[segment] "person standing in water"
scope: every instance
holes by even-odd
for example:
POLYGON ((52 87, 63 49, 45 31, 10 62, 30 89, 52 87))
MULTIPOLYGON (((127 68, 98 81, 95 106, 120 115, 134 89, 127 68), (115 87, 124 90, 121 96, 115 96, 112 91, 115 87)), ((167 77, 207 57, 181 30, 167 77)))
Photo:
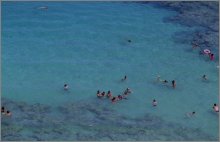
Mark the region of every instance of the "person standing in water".
POLYGON ((172 82, 172 87, 175 88, 176 87, 176 83, 174 79, 172 82))
POLYGON ((195 115, 195 111, 192 112, 188 113, 185 115, 188 117, 193 117, 195 115))
POLYGON ((211 61, 212 60, 213 62, 214 58, 214 54, 212 52, 209 56, 211 61))
POLYGON ((154 107, 157 106, 157 101, 154 99, 152 103, 152 104, 154 107))
POLYGON ((127 76, 125 74, 124 78, 121 79, 121 81, 123 81, 127 80, 127 76))

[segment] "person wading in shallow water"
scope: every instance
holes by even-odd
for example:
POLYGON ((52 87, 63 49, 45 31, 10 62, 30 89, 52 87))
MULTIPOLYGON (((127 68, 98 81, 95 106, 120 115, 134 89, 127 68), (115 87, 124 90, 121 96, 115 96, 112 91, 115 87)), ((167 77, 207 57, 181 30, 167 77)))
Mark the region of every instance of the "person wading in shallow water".
POLYGON ((176 83, 174 79, 172 82, 172 87, 175 88, 176 87, 176 83))
POLYGON ((121 79, 121 81, 123 81, 127 80, 127 76, 125 74, 124 78, 121 79))
POLYGON ((213 62, 214 58, 214 54, 212 52, 210 55, 209 53, 210 60, 212 60, 213 62))

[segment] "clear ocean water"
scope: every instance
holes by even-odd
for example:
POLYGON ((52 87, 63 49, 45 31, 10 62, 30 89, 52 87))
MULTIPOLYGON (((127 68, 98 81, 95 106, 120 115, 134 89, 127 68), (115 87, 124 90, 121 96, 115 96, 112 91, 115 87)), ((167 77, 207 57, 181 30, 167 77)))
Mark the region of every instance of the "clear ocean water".
POLYGON ((108 107, 113 109, 119 114, 129 117, 136 118, 144 116, 147 113, 160 117, 167 121, 177 123, 190 128, 198 128, 214 137, 218 137, 219 128, 218 115, 211 111, 214 103, 218 103, 219 70, 216 67, 219 61, 211 62, 209 59, 198 54, 196 50, 192 52, 190 43, 183 44, 175 43, 172 36, 177 32, 186 31, 192 31, 196 28, 190 28, 176 24, 162 22, 164 17, 175 15, 174 11, 156 8, 151 5, 135 3, 109 2, 2 2, 2 96, 15 101, 22 101, 32 104, 37 103, 46 104, 55 107, 71 102, 77 102, 83 100, 90 100, 96 98, 96 90, 106 91, 111 90, 114 95, 118 95, 128 87, 132 89, 133 93, 128 96, 128 100, 124 100, 112 105, 110 102, 108 107), (175 79, 177 84, 176 89, 155 82, 158 74, 162 79, 166 79, 170 82, 175 79), (196 116, 191 119, 186 119, 184 113, 196 111, 196 116), (69 91, 63 91, 63 84, 68 82, 70 89, 69 91), (153 99, 158 100, 158 106, 154 109, 151 104, 153 99), (203 74, 208 75, 209 81, 205 82, 200 79, 203 74), (128 78, 126 82, 119 82, 126 74, 128 78), (47 10, 36 9, 41 6, 48 6, 47 10), (131 39, 131 43, 126 41, 131 39))

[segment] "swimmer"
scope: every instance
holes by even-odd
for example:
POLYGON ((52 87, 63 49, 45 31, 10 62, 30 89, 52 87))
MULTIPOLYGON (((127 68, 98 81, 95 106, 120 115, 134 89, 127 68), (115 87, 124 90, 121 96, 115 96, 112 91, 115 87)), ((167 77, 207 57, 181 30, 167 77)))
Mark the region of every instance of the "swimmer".
POLYGON ((188 117, 193 117, 195 115, 195 111, 192 112, 188 113, 185 115, 188 117))
POLYGON ((121 81, 125 81, 127 78, 126 74, 122 80, 121 78, 121 81))
POLYGON ((97 94, 97 98, 98 96, 100 99, 101 95, 99 90, 98 90, 96 96, 97 94))
POLYGON ((133 93, 132 92, 130 88, 128 88, 125 90, 129 93, 133 93))
POLYGON ((219 112, 219 108, 217 104, 215 104, 214 103, 213 108, 215 112, 219 112))
POLYGON ((204 76, 203 74, 202 79, 207 80, 208 80, 207 76, 205 74, 204 76))
POLYGON ((12 115, 10 111, 9 110, 6 112, 6 116, 11 116, 12 115))
POLYGON ((103 91, 101 95, 103 98, 105 96, 105 92, 103 91))
POLYGON ((5 112, 5 110, 4 106, 2 106, 1 111, 1 112, 5 112))
POLYGON ((172 87, 175 88, 176 87, 176 83, 174 79, 172 82, 172 87))
POLYGON ((153 106, 157 106, 157 101, 154 99, 152 103, 153 106))
POLYGON ((120 95, 118 95, 118 100, 122 100, 124 98, 120 95))
POLYGON ((161 80, 161 82, 165 83, 169 83, 168 82, 167 80, 161 80))
POLYGON ((111 98, 112 96, 110 89, 107 93, 107 98, 111 98))
POLYGON ((129 88, 128 88, 124 91, 124 95, 129 95, 127 94, 132 93, 131 89, 129 88))
POLYGON ((130 39, 126 41, 130 42, 128 43, 131 43, 131 40, 130 39))
POLYGON ((66 84, 64 84, 64 90, 68 90, 69 86, 66 84))
POLYGON ((117 101, 116 97, 114 97, 111 99, 112 103, 113 103, 117 101))
POLYGON ((214 60, 214 54, 212 54, 214 53, 210 54, 210 60, 214 60))
POLYGON ((2 115, 3 114, 5 113, 5 109, 4 106, 2 106, 1 111, 2 115))

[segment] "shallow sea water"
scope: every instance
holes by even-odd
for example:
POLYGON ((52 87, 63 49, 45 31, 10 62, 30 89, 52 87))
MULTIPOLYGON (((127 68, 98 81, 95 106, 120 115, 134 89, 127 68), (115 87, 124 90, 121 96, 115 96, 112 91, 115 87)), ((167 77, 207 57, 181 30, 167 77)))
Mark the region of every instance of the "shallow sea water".
MULTIPOLYGON (((79 115, 79 119, 83 122, 96 120, 93 114, 80 117, 80 107, 95 107, 96 103, 91 103, 90 105, 80 106, 80 102, 88 103, 96 101, 105 104, 104 106, 112 110, 115 114, 127 119, 132 123, 134 119, 144 119, 146 115, 151 115, 168 123, 173 123, 189 129, 197 129, 209 135, 215 140, 218 138, 218 114, 212 113, 212 107, 213 103, 218 103, 218 69, 216 68, 218 61, 212 62, 207 58, 195 53, 196 51, 192 51, 190 43, 180 44, 174 41, 173 37, 177 32, 186 31, 192 31, 196 28, 188 28, 180 25, 169 23, 164 23, 163 18, 174 15, 174 11, 155 8, 151 5, 142 5, 138 3, 104 2, 2 2, 2 96, 15 102, 25 102, 30 105, 37 103, 51 107, 53 113, 53 117, 45 118, 45 121, 54 118, 57 122, 62 115, 55 108, 64 107, 61 112, 68 108, 68 104, 77 104, 77 112, 66 116, 62 123, 67 122, 74 125, 76 123, 71 121, 72 116, 79 115), (96 90, 106 91, 111 90, 114 96, 123 92, 127 87, 131 88, 133 92, 127 99, 112 105, 108 99, 96 100, 96 90), (155 82, 157 75, 169 81, 169 87, 155 82), (185 113, 196 111, 196 117, 189 119, 185 119, 185 113), (176 89, 170 88, 170 82, 175 79, 177 83, 176 89), (64 91, 62 87, 64 83, 68 83, 70 87, 69 91, 64 91), (158 100, 158 106, 154 109, 151 104, 153 99, 158 100), (205 82, 200 79, 203 74, 208 75, 209 81, 205 82), (41 10, 36 8, 44 5, 48 6, 48 10, 41 10), (119 81, 125 74, 129 78, 124 82, 119 81), (131 44, 126 40, 132 40, 131 44)), ((92 135, 91 137, 85 137, 92 140, 95 135, 93 131, 84 126, 72 126, 58 129, 58 132, 67 129, 71 130, 72 136, 68 140, 83 140, 79 138, 92 135), (74 133, 84 134, 83 136, 74 133)), ((99 123, 102 127, 110 125, 110 117, 107 120, 99 123)), ((21 137, 27 135, 29 131, 25 129, 20 131, 21 137)), ((52 137, 48 134, 43 140, 53 140, 58 138, 52 137)), ((115 125, 114 128, 105 128, 113 131, 121 126, 115 125)), ((104 136, 94 140, 102 140, 107 137, 104 136)), ((70 135, 65 132, 62 138, 66 139, 65 135, 70 135)), ((96 130, 101 131, 105 130, 103 127, 96 130)), ((151 140, 144 137, 140 140, 151 140)), ((103 105, 98 105, 101 110, 103 105)), ((18 116, 14 118, 15 123, 18 116)), ((15 108, 9 105, 7 107, 15 108)), ((126 131, 127 129, 119 131, 126 131)))

